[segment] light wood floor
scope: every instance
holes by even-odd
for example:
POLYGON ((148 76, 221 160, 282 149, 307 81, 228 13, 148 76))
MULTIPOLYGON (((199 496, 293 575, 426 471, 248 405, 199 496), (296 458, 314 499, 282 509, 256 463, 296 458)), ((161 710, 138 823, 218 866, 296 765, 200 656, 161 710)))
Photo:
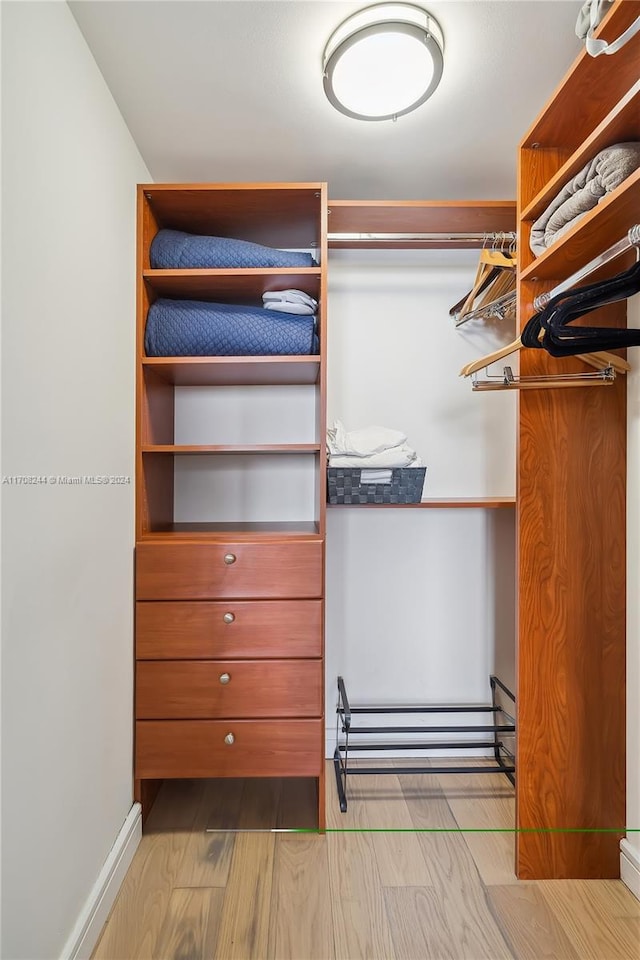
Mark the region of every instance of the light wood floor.
POLYGON ((328 831, 327 835, 224 831, 236 828, 305 827, 313 823, 313 781, 166 781, 146 825, 143 838, 94 954, 95 960, 351 960, 623 960, 640 958, 640 904, 620 881, 564 881, 518 882, 513 873, 513 834, 481 831, 513 826, 513 790, 502 775, 401 776, 354 777, 349 784, 349 812, 339 812, 332 767, 327 770, 328 831), (478 832, 455 833, 457 827, 482 829, 478 832))

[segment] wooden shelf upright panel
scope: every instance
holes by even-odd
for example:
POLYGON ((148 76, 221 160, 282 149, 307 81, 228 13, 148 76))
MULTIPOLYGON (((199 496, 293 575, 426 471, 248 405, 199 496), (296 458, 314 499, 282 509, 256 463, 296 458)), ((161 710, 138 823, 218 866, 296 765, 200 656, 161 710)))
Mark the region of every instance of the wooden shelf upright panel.
MULTIPOLYGON (((518 732, 516 796, 517 822, 516 871, 519 878, 619 878, 619 846, 625 823, 626 381, 620 376, 609 390, 531 390, 519 396, 519 453, 517 507, 519 595, 518 600, 517 711, 518 732)), ((521 144, 519 160, 519 316, 521 329, 533 313, 533 300, 625 235, 632 223, 640 220, 639 184, 626 183, 536 260, 528 244, 531 223, 575 171, 591 159, 585 147, 590 138, 595 152, 624 138, 640 140, 640 114, 627 106, 636 103, 640 34, 613 56, 593 58, 583 51, 521 144)), ((521 375, 530 376, 583 370, 578 359, 554 359, 540 349, 521 352, 521 375)), ((609 41, 620 34, 640 13, 640 2, 616 0, 599 31, 609 41)), ((594 325, 626 326, 625 302, 598 309, 589 319, 594 325)), ((614 275, 625 266, 616 260, 603 273, 614 275)))

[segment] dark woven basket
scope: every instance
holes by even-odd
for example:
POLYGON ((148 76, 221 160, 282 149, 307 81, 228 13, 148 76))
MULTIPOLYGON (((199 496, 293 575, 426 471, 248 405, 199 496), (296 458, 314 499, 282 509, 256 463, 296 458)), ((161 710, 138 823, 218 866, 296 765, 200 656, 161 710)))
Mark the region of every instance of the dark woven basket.
POLYGON ((328 504, 377 504, 392 503, 399 504, 418 503, 421 499, 426 470, 426 467, 400 468, 393 468, 391 482, 386 484, 373 484, 361 483, 361 469, 327 467, 328 504))

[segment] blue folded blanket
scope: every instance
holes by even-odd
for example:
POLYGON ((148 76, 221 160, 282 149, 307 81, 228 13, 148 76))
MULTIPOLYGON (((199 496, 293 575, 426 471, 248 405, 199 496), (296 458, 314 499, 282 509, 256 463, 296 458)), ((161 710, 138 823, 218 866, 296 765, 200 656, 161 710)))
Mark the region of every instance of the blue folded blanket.
POLYGON ((145 337, 145 354, 150 357, 173 356, 248 356, 271 355, 306 355, 319 353, 319 345, 315 330, 316 316, 289 314, 257 307, 189 300, 158 299, 148 310, 145 337))
POLYGON ((312 256, 308 253, 285 251, 238 239, 194 235, 179 231, 162 228, 153 239, 150 249, 150 264, 153 269, 255 268, 290 267, 307 267, 315 265, 312 256))

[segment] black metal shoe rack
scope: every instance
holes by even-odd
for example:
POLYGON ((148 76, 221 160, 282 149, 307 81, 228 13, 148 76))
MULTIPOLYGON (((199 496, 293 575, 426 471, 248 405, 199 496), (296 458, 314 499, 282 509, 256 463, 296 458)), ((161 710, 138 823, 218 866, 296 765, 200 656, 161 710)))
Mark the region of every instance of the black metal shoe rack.
POLYGON ((515 695, 494 675, 490 676, 491 704, 458 705, 350 706, 343 678, 338 676, 337 732, 334 765, 341 812, 347 811, 347 777, 355 775, 390 774, 447 774, 451 773, 482 774, 501 772, 514 784, 515 780, 515 755, 503 742, 503 737, 514 738, 516 729, 515 718, 498 702, 500 690, 512 703, 515 714, 515 695), (441 766, 371 767, 349 766, 349 755, 362 751, 439 750, 460 750, 492 748, 494 763, 482 765, 441 766), (354 715, 413 714, 491 714, 493 723, 478 725, 412 726, 359 726, 353 722, 354 715), (359 735, 420 734, 472 733, 484 735, 482 739, 445 741, 373 742, 350 741, 350 736, 359 735))

